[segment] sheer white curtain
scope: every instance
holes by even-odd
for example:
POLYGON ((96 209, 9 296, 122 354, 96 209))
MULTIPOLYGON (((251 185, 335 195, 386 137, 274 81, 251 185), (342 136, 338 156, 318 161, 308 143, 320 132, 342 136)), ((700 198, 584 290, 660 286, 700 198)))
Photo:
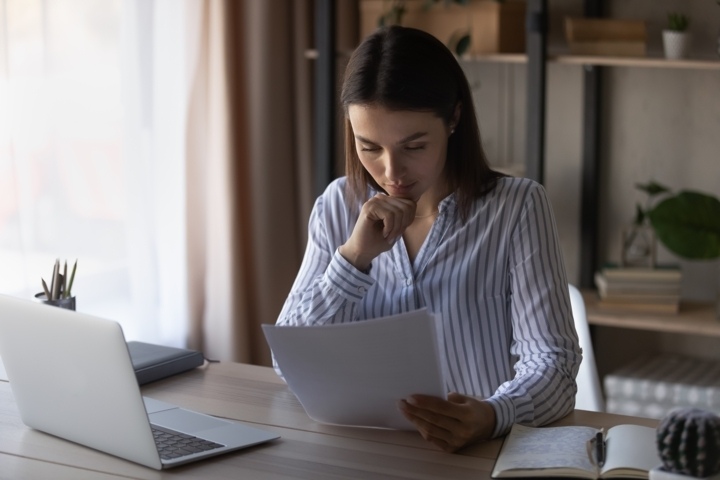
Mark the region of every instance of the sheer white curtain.
POLYGON ((49 280, 55 258, 79 263, 73 289, 78 310, 120 320, 127 338, 183 346, 188 335, 186 183, 186 133, 192 75, 197 64, 200 0, 0 0, 0 293, 30 298, 41 289, 41 277, 49 280))
POLYGON ((195 22, 200 8, 198 1, 156 0, 126 0, 124 16, 123 75, 125 118, 125 163, 129 180, 127 192, 131 215, 127 218, 129 281, 134 310, 132 317, 138 331, 145 335, 161 339, 163 343, 185 344, 188 331, 186 185, 186 128, 189 111, 190 94, 197 53, 198 28, 195 22))

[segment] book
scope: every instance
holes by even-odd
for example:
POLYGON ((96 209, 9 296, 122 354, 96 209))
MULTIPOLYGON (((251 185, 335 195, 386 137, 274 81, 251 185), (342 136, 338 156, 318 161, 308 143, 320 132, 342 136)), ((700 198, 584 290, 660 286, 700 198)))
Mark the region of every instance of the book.
POLYGON ((594 279, 600 299, 596 306, 603 310, 626 311, 645 313, 674 314, 679 312, 681 299, 679 269, 660 269, 661 274, 674 272, 675 280, 648 280, 645 275, 655 274, 654 269, 633 268, 629 269, 606 268, 596 274, 594 279), (636 278, 622 277, 613 278, 612 273, 609 278, 605 271, 612 271, 623 275, 627 274, 631 276, 636 275, 636 278))
POLYGON ((621 313, 627 312, 651 314, 677 314, 680 310, 680 303, 662 303, 644 302, 636 301, 632 302, 624 301, 614 301, 605 299, 601 299, 594 305, 598 310, 611 311, 621 313))
POLYGON ((680 282, 664 283, 623 280, 610 280, 604 276, 601 272, 597 272, 594 277, 595 284, 601 297, 618 294, 632 294, 655 295, 679 296, 681 292, 681 287, 680 282))
POLYGON ((659 266, 655 268, 633 267, 626 267, 606 266, 600 270, 602 275, 610 281, 622 281, 672 284, 679 283, 682 279, 682 273, 679 267, 674 265, 668 265, 664 266, 659 266))
POLYGON ((610 293, 612 294, 599 295, 604 302, 619 304, 636 303, 646 303, 669 304, 677 305, 680 301, 680 294, 664 294, 642 293, 610 293))
POLYGON ((193 350, 159 345, 135 341, 127 341, 128 349, 139 385, 142 385, 201 366, 204 362, 203 353, 193 350))
POLYGON ((442 398, 447 397, 444 357, 440 355, 442 329, 439 317, 425 308, 405 313, 357 322, 310 326, 292 326, 262 325, 264 333, 281 373, 292 392, 296 395, 309 417, 316 421, 328 424, 408 430, 416 429, 397 407, 397 402, 413 394, 424 394, 442 398))
POLYGON ((573 426, 534 428, 515 424, 506 438, 502 446, 491 476, 497 478, 542 477, 567 477, 589 479, 630 478, 648 479, 650 470, 662 464, 656 445, 656 428, 628 424, 611 427, 605 434, 605 461, 601 468, 596 460, 594 441, 598 432, 603 431, 592 427, 580 426, 573 426))

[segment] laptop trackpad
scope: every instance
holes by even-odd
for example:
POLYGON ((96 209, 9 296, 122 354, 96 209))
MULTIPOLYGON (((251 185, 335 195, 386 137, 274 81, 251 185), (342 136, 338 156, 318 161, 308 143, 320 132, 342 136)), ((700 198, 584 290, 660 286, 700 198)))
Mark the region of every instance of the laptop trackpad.
POLYGON ((228 425, 228 422, 205 415, 185 410, 181 408, 180 408, 153 413, 149 415, 150 422, 159 426, 186 433, 193 434, 205 430, 228 425))

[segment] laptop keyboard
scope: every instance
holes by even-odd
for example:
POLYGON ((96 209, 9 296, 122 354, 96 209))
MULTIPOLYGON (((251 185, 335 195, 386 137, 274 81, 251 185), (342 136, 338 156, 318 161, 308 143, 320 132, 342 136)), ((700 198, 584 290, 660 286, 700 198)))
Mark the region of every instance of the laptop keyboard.
POLYGON ((152 430, 161 459, 166 460, 173 459, 192 454, 224 447, 224 445, 220 444, 197 437, 163 428, 156 425, 152 425, 152 430))

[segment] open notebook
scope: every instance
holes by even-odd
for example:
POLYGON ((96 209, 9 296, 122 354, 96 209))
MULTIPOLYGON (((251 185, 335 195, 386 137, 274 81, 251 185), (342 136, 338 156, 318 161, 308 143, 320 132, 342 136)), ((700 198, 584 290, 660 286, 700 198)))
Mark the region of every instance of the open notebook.
POLYGON ((656 429, 650 427, 628 424, 612 426, 604 435, 603 462, 598 462, 594 442, 599 430, 585 426, 568 426, 535 428, 514 424, 504 442, 492 473, 492 478, 565 477, 592 479, 629 478, 648 479, 650 470, 662 464, 655 445, 656 429))
POLYGON ((23 422, 29 427, 156 469, 172 467, 227 452, 263 443, 279 437, 274 433, 180 408, 174 405, 142 397, 121 327, 117 322, 38 303, 0 295, 0 354, 23 422), (181 444, 161 450, 155 440, 166 446, 177 439, 181 444))

